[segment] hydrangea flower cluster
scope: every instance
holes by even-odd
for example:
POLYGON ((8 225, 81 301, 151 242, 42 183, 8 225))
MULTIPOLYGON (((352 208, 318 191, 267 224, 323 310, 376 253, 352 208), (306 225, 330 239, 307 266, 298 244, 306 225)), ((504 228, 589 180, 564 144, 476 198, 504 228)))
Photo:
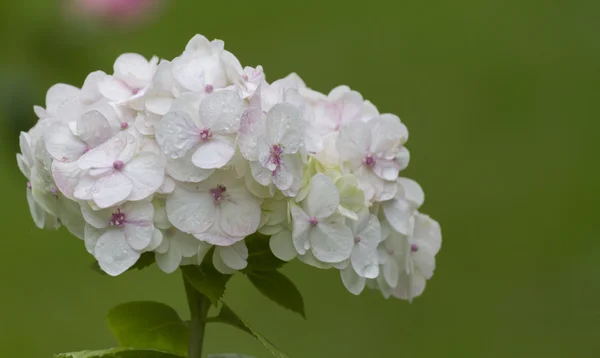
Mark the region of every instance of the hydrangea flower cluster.
POLYGON ((125 53, 116 59, 113 75, 98 71, 90 74, 80 89, 63 83, 52 86, 46 95, 46 108, 34 107, 40 121, 27 133, 21 133, 18 165, 28 180, 27 195, 33 219, 39 228, 55 228, 62 225, 85 242, 85 246, 108 275, 119 275, 135 264, 144 252, 154 252, 158 266, 168 274, 182 265, 198 264, 210 259, 217 270, 228 275, 246 267, 249 253, 244 239, 256 233, 270 237, 270 247, 276 258, 286 261, 296 258, 310 266, 339 269, 342 282, 351 293, 358 294, 368 285, 380 289, 384 296, 411 300, 422 293, 435 268, 435 257, 442 243, 439 223, 418 211, 425 198, 418 183, 398 175, 409 163, 408 130, 396 115, 379 113, 374 105, 346 86, 337 87, 326 95, 309 89, 296 73, 270 83, 266 81, 262 67, 243 67, 233 54, 225 50, 223 42, 195 35, 180 56, 171 61, 125 53))

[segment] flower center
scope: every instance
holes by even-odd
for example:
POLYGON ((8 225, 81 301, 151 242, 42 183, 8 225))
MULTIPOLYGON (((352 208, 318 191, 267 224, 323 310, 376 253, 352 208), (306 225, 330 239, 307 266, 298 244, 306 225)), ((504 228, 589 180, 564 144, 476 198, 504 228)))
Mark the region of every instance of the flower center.
POLYGON ((206 141, 211 139, 213 134, 212 135, 212 131, 208 128, 206 128, 202 130, 199 135, 200 135, 200 139, 203 141, 206 141))
POLYGON ((277 167, 279 167, 282 161, 283 147, 282 145, 278 144, 272 146, 270 153, 270 162, 274 164, 277 167))
POLYGON ((374 166, 376 162, 375 158, 371 155, 367 155, 364 160, 364 164, 369 167, 373 167, 374 166))
POLYGON ((226 187, 222 185, 218 185, 216 188, 210 189, 210 191, 213 197, 215 203, 219 203, 222 200, 226 198, 226 187))
POLYGON ((319 221, 316 217, 310 217, 309 220, 310 225, 314 227, 318 225, 319 221))
POLYGON ((414 243, 412 245, 411 243, 410 249, 411 247, 411 252, 413 252, 413 253, 418 251, 419 249, 418 245, 414 243))
POLYGON ((205 92, 210 94, 211 93, 215 90, 214 89, 213 85, 209 84, 208 83, 205 87, 205 92))
POLYGON ((122 130, 124 130, 128 128, 129 124, 126 122, 122 122, 120 126, 122 130))
POLYGON ((27 183, 27 187, 30 191, 32 189, 32 185, 31 182, 28 181, 27 183))
POLYGON ((132 88, 131 91, 133 95, 137 95, 141 89, 142 88, 132 88))
POLYGON ((125 223, 125 214, 120 211, 120 209, 117 209, 117 211, 113 213, 112 213, 109 225, 114 226, 123 227, 125 223))
POLYGON ((359 243, 361 240, 362 239, 358 236, 356 236, 355 238, 354 236, 354 241, 355 243, 359 243))
POLYGON ((113 168, 116 170, 122 170, 125 165, 125 163, 124 162, 120 160, 115 160, 113 164, 113 168))

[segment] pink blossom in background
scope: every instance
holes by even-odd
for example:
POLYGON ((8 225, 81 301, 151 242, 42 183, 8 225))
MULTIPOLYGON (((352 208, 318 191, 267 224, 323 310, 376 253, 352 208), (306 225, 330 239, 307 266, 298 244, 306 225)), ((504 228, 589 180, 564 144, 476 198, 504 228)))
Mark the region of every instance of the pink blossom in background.
POLYGON ((138 20, 144 18, 156 10, 162 2, 161 0, 69 0, 70 8, 77 14, 87 15, 103 19, 109 21, 114 21, 118 22, 138 20))

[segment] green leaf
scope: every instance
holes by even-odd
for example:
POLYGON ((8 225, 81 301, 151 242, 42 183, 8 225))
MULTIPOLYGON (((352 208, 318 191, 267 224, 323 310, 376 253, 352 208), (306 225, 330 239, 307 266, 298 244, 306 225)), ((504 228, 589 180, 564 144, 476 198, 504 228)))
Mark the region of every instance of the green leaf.
POLYGON ((184 357, 172 353, 155 350, 143 350, 131 348, 115 348, 111 349, 98 351, 86 351, 60 354, 53 356, 56 358, 182 358, 184 357))
POLYGON ((223 353, 219 354, 214 354, 208 355, 208 358, 253 358, 253 357, 245 355, 233 353, 223 353))
POLYGON ((232 326, 236 327, 250 334, 260 341, 263 345, 274 357, 279 358, 290 358, 279 350, 267 339, 254 330, 253 328, 244 321, 235 313, 223 302, 221 310, 218 316, 214 317, 208 319, 207 322, 216 322, 228 324, 232 326))
POLYGON ((110 329, 118 341, 120 346, 129 347, 140 347, 153 349, 163 350, 186 356, 188 348, 189 332, 187 324, 181 319, 175 310, 164 304, 156 302, 132 302, 119 305, 111 309, 107 316, 108 324, 110 329))
POLYGON ((246 238, 245 241, 249 251, 249 256, 247 260, 248 266, 242 271, 246 273, 257 271, 273 271, 283 266, 286 262, 281 260, 274 256, 269 246, 270 237, 257 233, 246 238))
MULTIPOLYGON (((140 271, 150 266, 155 263, 155 255, 152 251, 143 253, 135 264, 126 271, 136 270, 140 271)), ((100 267, 97 261, 92 263, 91 268, 98 273, 103 275, 107 275, 100 267)))
POLYGON ((264 295, 281 306, 299 314, 304 318, 306 318, 303 298, 300 292, 292 281, 284 275, 278 271, 259 271, 246 273, 248 277, 255 287, 264 295))
POLYGON ((191 285, 199 292, 209 298, 212 304, 216 306, 224 294, 227 281, 228 281, 231 276, 222 274, 215 269, 211 262, 199 266, 182 266, 181 269, 186 280, 191 285))

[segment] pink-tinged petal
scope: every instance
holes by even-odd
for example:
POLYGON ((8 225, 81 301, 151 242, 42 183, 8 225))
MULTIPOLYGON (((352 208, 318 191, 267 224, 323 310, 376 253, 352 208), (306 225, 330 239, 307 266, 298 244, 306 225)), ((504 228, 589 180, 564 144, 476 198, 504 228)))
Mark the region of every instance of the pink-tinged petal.
POLYGON ((212 196, 206 192, 200 192, 188 190, 179 187, 166 199, 166 207, 168 218, 175 227, 184 232, 192 234, 200 234, 206 231, 212 226, 216 219, 216 211, 212 196))
POLYGON ((208 178, 214 173, 215 169, 201 169, 191 163, 192 151, 189 151, 183 158, 168 160, 166 167, 166 173, 174 179, 178 181, 195 183, 200 182, 208 178))
POLYGON ((394 148, 404 144, 408 139, 408 132, 405 125, 400 120, 397 116, 389 114, 384 114, 367 122, 369 128, 372 134, 372 141, 369 149, 371 153, 384 153, 394 148))
POLYGON ((133 184, 131 180, 121 173, 115 170, 112 174, 98 178, 94 187, 92 194, 92 198, 95 204, 100 208, 107 208, 126 200, 132 192, 133 188, 133 184))
POLYGON ((125 238, 124 232, 115 228, 104 233, 97 241, 94 251, 94 255, 103 271, 112 276, 117 276, 124 272, 136 263, 140 256, 140 252, 132 249, 128 244, 125 238))
POLYGON ((128 199, 134 201, 143 199, 149 197, 157 191, 164 182, 164 171, 159 157, 153 154, 145 152, 136 157, 124 167, 123 174, 129 178, 133 184, 131 194, 128 199))
POLYGON ((64 196, 71 200, 76 200, 74 193, 75 189, 83 176, 85 172, 78 168, 77 162, 65 162, 53 161, 51 170, 56 186, 64 196))
POLYGON ((351 254, 354 243, 354 239, 351 231, 344 223, 336 223, 320 222, 318 225, 309 231, 309 241, 312 252, 317 259, 326 263, 337 263, 349 258, 351 254))
POLYGON ((292 185, 294 181, 294 173, 289 169, 294 169, 298 167, 297 163, 301 159, 296 155, 289 155, 288 158, 283 159, 278 167, 272 173, 272 180, 274 185, 280 190, 285 190, 289 189, 292 185))
POLYGON ((339 191, 331 179, 326 175, 319 173, 312 177, 309 184, 310 189, 305 202, 306 208, 306 212, 309 216, 318 218, 320 219, 329 217, 334 213, 340 204, 339 191))
POLYGON ((235 153, 235 138, 228 136, 216 136, 210 140, 200 144, 192 156, 192 163, 196 166, 203 169, 216 169, 221 168, 229 163, 235 153))
POLYGON ((220 255, 224 263, 230 268, 236 270, 240 270, 244 269, 248 265, 247 261, 249 253, 244 241, 240 241, 228 247, 220 247, 219 249, 220 255))
POLYGON ((243 191, 236 188, 228 189, 230 197, 220 202, 220 209, 218 215, 219 226, 225 234, 235 237, 242 237, 247 236, 253 233, 257 230, 260 220, 260 201, 249 194, 244 187, 243 191))
POLYGON ((53 126, 46 131, 44 136, 44 140, 48 153, 55 159, 59 161, 68 162, 75 161, 81 157, 86 150, 87 145, 74 135, 66 124, 58 124, 53 126))
POLYGON ((113 135, 113 131, 107 118, 98 110, 92 110, 85 113, 77 122, 76 130, 78 135, 85 144, 87 144, 88 149, 98 146, 108 140, 113 135))
POLYGON ((344 269, 340 271, 341 278, 344 285, 349 292, 355 295, 359 295, 363 291, 365 287, 366 280, 362 277, 357 274, 351 266, 349 266, 344 269))
POLYGON ((183 157, 186 153, 200 142, 200 130, 193 121, 190 115, 185 112, 169 112, 162 120, 156 130, 156 139, 163 152, 170 158, 175 159, 183 157))
POLYGON ((246 160, 257 161, 258 159, 257 146, 257 142, 260 136, 266 132, 266 116, 260 108, 252 107, 246 110, 242 116, 237 140, 240 151, 246 160))
POLYGON ((267 138, 271 144, 279 144, 283 146, 284 153, 289 154, 296 153, 304 143, 305 122, 299 109, 292 105, 287 103, 281 103, 273 106, 268 113, 266 118, 267 126, 267 138))
POLYGON ((73 195, 76 199, 83 200, 92 200, 92 196, 93 194, 96 181, 96 178, 92 177, 88 175, 84 175, 81 179, 75 188, 73 195))
MULTIPOLYGON (((284 169, 292 178, 292 182, 290 186, 286 188, 282 188, 284 185, 278 186, 278 187, 285 196, 292 197, 296 196, 302 184, 303 176, 303 166, 302 159, 296 154, 292 155, 285 155, 280 169, 284 169)), ((272 181, 277 185, 279 180, 279 171, 276 171, 272 181)), ((288 186, 286 181, 284 186, 288 186)))
POLYGON ((245 109, 244 101, 233 91, 228 90, 214 92, 209 95, 201 102, 199 110, 199 117, 204 126, 211 129, 215 133, 229 134, 238 132, 241 117, 245 109))
POLYGON ((79 158, 78 165, 83 170, 95 168, 108 168, 113 167, 113 164, 128 144, 128 137, 124 134, 116 136, 99 146, 89 151, 79 158))
POLYGON ((340 157, 343 161, 360 162, 363 160, 368 153, 371 145, 371 132, 369 127, 366 123, 360 122, 354 122, 342 126, 338 135, 336 142, 336 146, 340 157))

